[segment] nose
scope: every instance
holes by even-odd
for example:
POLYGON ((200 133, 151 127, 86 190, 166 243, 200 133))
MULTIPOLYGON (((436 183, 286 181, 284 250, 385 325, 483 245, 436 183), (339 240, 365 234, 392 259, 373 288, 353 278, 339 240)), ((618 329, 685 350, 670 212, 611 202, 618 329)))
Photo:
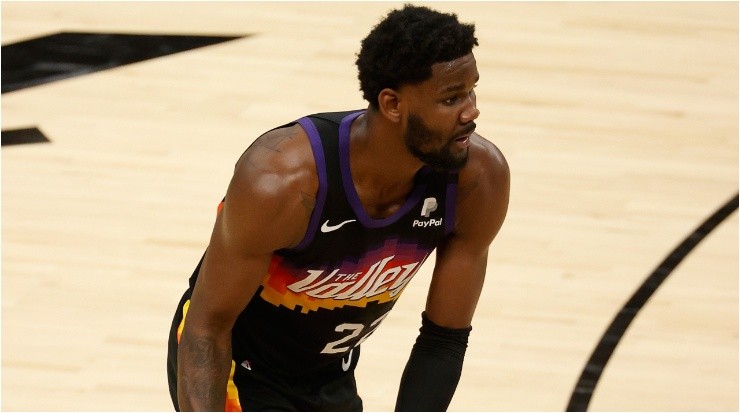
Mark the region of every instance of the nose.
POLYGON ((477 119, 481 112, 477 109, 476 98, 474 92, 468 97, 468 102, 460 116, 461 123, 466 124, 477 119))

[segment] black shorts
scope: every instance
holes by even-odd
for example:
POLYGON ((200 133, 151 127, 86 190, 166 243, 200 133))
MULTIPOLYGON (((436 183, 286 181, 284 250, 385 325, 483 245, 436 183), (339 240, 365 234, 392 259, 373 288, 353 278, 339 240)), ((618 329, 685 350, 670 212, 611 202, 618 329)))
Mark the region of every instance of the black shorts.
MULTIPOLYGON (((362 401, 358 394, 353 370, 330 380, 316 380, 309 378, 279 378, 273 375, 254 371, 247 366, 242 366, 232 361, 232 369, 227 385, 227 399, 225 411, 362 411, 362 401)), ((177 351, 179 336, 183 323, 183 315, 187 313, 190 295, 189 289, 183 296, 173 319, 169 336, 167 368, 170 394, 175 410, 179 411, 177 392, 177 351)), ((359 357, 359 346, 354 349, 355 357, 359 357)))

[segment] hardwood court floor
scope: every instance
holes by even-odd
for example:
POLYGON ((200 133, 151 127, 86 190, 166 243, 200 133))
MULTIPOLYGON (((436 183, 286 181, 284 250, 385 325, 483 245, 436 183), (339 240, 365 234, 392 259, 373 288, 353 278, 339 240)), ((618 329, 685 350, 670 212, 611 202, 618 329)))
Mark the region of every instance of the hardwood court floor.
MULTIPOLYGON (((166 339, 172 313, 210 234, 217 203, 222 197, 238 155, 263 131, 309 113, 362 107, 353 61, 361 39, 387 10, 402 3, 350 3, 2 2, 2 45, 61 31, 255 36, 2 95, 2 129, 37 126, 52 143, 2 147, 2 409, 18 411, 57 410, 170 411, 165 369, 166 339)), ((450 411, 563 411, 588 358, 611 320, 657 265, 688 234, 738 190, 738 4, 734 2, 476 3, 431 3, 476 24, 480 45, 475 51, 481 78, 477 91, 480 115, 478 130, 503 150, 512 170, 510 215, 491 249, 486 285, 477 311, 462 379, 450 411)), ((589 407, 594 410, 685 411, 738 411, 738 220, 735 212, 686 257, 640 312, 607 365, 589 407)), ((418 327, 431 267, 426 264, 381 328, 365 344, 357 376, 366 411, 392 410, 398 381, 418 327)))

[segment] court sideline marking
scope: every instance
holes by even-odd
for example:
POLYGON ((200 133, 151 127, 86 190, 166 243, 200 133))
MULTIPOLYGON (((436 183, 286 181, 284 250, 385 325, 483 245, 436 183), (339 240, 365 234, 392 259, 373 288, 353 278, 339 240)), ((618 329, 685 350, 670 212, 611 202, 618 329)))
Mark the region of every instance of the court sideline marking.
POLYGON ((572 393, 566 412, 586 411, 594 391, 604 369, 610 358, 627 329, 640 310, 671 273, 690 252, 712 231, 738 208, 739 200, 737 192, 733 197, 700 225, 669 254, 648 277, 617 314, 603 335, 585 366, 579 379, 572 393))

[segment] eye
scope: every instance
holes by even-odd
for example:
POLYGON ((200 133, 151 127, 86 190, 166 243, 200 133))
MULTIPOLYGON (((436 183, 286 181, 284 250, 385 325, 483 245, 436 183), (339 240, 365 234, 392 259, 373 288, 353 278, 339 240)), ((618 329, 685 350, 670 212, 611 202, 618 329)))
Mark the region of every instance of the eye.
POLYGON ((476 83, 468 92, 462 92, 443 100, 442 103, 448 106, 452 106, 459 102, 461 99, 465 99, 469 96, 474 96, 475 92, 475 87, 476 89, 477 85, 476 83))
POLYGON ((442 102, 446 105, 453 105, 458 101, 458 97, 456 96, 443 100, 445 101, 442 102))

